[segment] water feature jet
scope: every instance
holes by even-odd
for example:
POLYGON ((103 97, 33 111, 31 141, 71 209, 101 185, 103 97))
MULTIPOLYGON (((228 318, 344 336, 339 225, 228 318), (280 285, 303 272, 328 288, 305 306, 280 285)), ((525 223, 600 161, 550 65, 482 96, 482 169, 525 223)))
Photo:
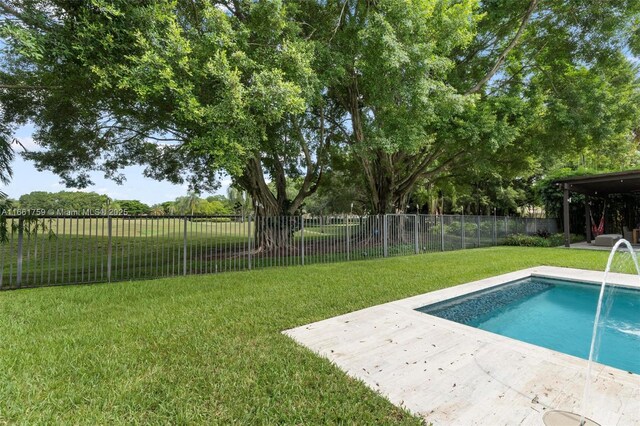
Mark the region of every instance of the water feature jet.
POLYGON ((597 305, 589 354, 587 372, 580 413, 575 413, 559 410, 551 410, 545 413, 543 417, 543 421, 546 426, 600 426, 600 424, 586 417, 586 407, 590 394, 592 365, 594 361, 597 334, 602 308, 602 304, 607 281, 611 268, 614 257, 621 245, 625 245, 633 261, 637 275, 640 275, 640 269, 636 255, 631 244, 626 239, 620 239, 613 247, 609 255, 602 283, 600 289, 599 297, 597 305))

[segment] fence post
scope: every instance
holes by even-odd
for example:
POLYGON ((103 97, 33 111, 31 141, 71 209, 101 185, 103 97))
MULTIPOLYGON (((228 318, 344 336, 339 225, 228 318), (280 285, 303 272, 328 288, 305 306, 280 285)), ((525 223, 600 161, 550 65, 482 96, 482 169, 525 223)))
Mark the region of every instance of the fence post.
POLYGON ((537 219, 536 217, 532 218, 534 219, 534 234, 537 234, 538 230, 538 226, 537 219))
POLYGON ((21 286, 22 281, 23 259, 23 240, 24 224, 24 220, 22 216, 18 219, 18 231, 17 254, 17 267, 16 271, 17 275, 16 280, 16 284, 18 287, 21 286))
POLYGON ((183 218, 183 275, 187 275, 187 217, 186 214, 183 218))
POLYGON ((445 246, 444 227, 444 216, 442 213, 440 216, 440 220, 441 240, 441 251, 445 251, 445 246))
POLYGON ((465 225, 464 214, 464 210, 462 211, 461 222, 461 233, 462 245, 462 249, 466 249, 465 232, 465 225))
POLYGON ((107 281, 111 283, 111 276, 112 254, 112 218, 110 214, 107 219, 108 244, 107 247, 107 281))
POLYGON ((350 259, 350 217, 348 214, 346 217, 346 249, 347 253, 346 260, 349 261, 350 259))
POLYGON ((504 223, 505 235, 505 239, 508 235, 508 216, 504 216, 504 223))
POLYGON ((480 217, 481 216, 477 215, 477 233, 478 247, 481 247, 481 238, 480 221, 480 217))
MULTIPOLYGON (((252 270, 252 232, 251 228, 252 222, 252 216, 248 214, 247 218, 248 228, 247 235, 248 233, 248 270, 252 270)), ((243 222, 244 220, 244 216, 243 217, 243 222)), ((244 211, 243 214, 244 215, 244 211)))
POLYGON ((383 218, 383 255, 384 257, 388 257, 388 221, 387 214, 385 214, 383 218))
POLYGON ((305 246, 304 241, 305 243, 304 234, 304 216, 301 216, 301 265, 304 266, 305 264, 305 246))
POLYGON ((415 217, 414 225, 415 245, 415 254, 419 254, 420 253, 419 242, 419 214, 416 214, 415 217))
POLYGON ((493 242, 496 247, 497 245, 497 220, 496 211, 494 208, 494 212, 493 231, 493 242))

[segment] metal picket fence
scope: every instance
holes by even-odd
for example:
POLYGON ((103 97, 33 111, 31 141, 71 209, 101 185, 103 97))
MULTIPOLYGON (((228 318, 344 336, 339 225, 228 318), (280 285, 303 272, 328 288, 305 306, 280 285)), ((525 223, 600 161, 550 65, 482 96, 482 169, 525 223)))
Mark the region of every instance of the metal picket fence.
POLYGON ((490 216, 434 215, 402 215, 363 216, 343 215, 313 217, 305 216, 288 216, 259 218, 232 216, 42 216, 35 217, 11 216, 5 218, 9 241, 0 244, 0 289, 8 289, 70 284, 107 282, 257 269, 262 268, 358 260, 499 245, 510 234, 532 234, 542 230, 557 233, 556 220, 490 216))

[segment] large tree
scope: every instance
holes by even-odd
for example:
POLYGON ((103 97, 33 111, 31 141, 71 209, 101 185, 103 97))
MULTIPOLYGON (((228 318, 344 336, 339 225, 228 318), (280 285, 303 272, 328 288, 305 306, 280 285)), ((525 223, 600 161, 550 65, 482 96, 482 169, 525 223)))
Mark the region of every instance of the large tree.
POLYGON ((492 167, 499 173, 531 175, 531 168, 570 153, 615 151, 625 144, 638 121, 636 73, 627 55, 637 51, 637 26, 640 4, 637 0, 609 3, 596 1, 574 2, 547 2, 536 0, 469 2, 426 1, 400 2, 391 0, 365 1, 326 2, 341 17, 325 36, 340 53, 336 62, 345 78, 330 91, 348 114, 349 145, 352 153, 358 159, 374 211, 381 212, 403 211, 417 185, 480 168, 479 177, 492 167))
MULTIPOLYGON (((149 2, 107 1, 70 2, 57 0, 23 1, 0 1, 0 34, 4 41, 0 79, 0 97, 5 108, 5 123, 33 122, 37 129, 33 139, 44 149, 26 154, 40 168, 55 171, 69 186, 82 187, 90 185, 89 170, 100 170, 116 181, 123 181, 122 168, 132 164, 143 164, 147 176, 176 183, 188 181, 193 191, 216 188, 219 173, 227 173, 252 197, 257 215, 289 215, 295 213, 307 197, 315 192, 326 164, 328 146, 340 137, 332 118, 337 110, 326 95, 327 64, 322 62, 318 42, 311 37, 313 30, 299 18, 299 8, 305 6, 296 2, 235 0, 231 1, 163 0, 149 2), (287 195, 291 178, 303 180, 293 198, 287 195)), ((268 237, 260 244, 278 244, 268 237)))
POLYGON ((347 120, 346 130, 350 155, 357 160, 374 213, 383 213, 403 210, 418 179, 438 174, 456 159, 474 148, 474 143, 450 143, 437 136, 441 133, 455 133, 461 136, 468 133, 466 123, 475 113, 473 99, 457 92, 446 80, 453 65, 453 52, 458 48, 462 49, 472 40, 476 18, 474 12, 476 1, 405 1, 391 0, 369 1, 346 0, 342 1, 328 1, 326 7, 335 23, 323 27, 325 42, 338 52, 334 57, 335 66, 339 69, 341 78, 331 87, 330 94, 343 109, 347 120), (450 125, 455 122, 459 125, 454 128, 450 125))
POLYGON ((488 168, 497 160, 511 173, 530 164, 533 156, 554 150, 561 136, 563 149, 593 148, 625 136, 634 115, 635 76, 623 51, 637 49, 637 0, 604 5, 596 1, 580 2, 504 1, 386 0, 268 1, 232 0, 206 1, 192 0, 126 1, 0 0, 2 48, 0 91, 5 125, 34 121, 37 131, 34 138, 44 149, 27 155, 41 168, 51 169, 75 187, 88 185, 88 170, 101 169, 107 176, 121 181, 120 169, 129 164, 145 164, 147 176, 178 182, 188 180, 195 191, 216 186, 216 175, 224 170, 250 195, 258 215, 293 214, 317 188, 330 156, 344 148, 350 164, 357 164, 374 212, 403 211, 415 186, 472 168, 488 168))
POLYGON ((632 55, 639 55, 637 22, 640 18, 640 2, 633 0, 617 2, 584 1, 579 3, 567 1, 547 2, 532 0, 509 2, 497 1, 483 2, 480 10, 484 14, 473 42, 465 49, 458 52, 450 82, 461 92, 479 94, 478 102, 489 106, 510 137, 502 139, 490 156, 479 156, 466 166, 472 173, 456 170, 453 174, 477 176, 476 185, 483 185, 496 172, 503 182, 515 179, 528 180, 551 169, 579 163, 605 168, 613 161, 625 166, 631 165, 630 152, 637 149, 636 130, 640 121, 640 92, 638 84, 638 70, 632 55))

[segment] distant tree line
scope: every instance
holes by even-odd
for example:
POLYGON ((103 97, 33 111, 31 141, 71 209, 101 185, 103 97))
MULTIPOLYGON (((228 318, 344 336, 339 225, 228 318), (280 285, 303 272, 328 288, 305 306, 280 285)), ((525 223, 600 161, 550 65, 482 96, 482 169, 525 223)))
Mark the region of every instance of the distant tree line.
POLYGON ((12 211, 35 211, 48 214, 80 214, 84 212, 97 213, 101 212, 118 211, 131 215, 161 216, 166 215, 244 215, 249 214, 251 209, 250 205, 240 192, 232 189, 227 196, 223 195, 214 195, 203 198, 194 193, 189 193, 185 196, 178 197, 174 200, 151 205, 146 204, 138 200, 129 200, 111 199, 107 196, 92 192, 68 191, 53 192, 37 191, 22 195, 17 199, 7 199, 0 205, 8 214, 12 211))

